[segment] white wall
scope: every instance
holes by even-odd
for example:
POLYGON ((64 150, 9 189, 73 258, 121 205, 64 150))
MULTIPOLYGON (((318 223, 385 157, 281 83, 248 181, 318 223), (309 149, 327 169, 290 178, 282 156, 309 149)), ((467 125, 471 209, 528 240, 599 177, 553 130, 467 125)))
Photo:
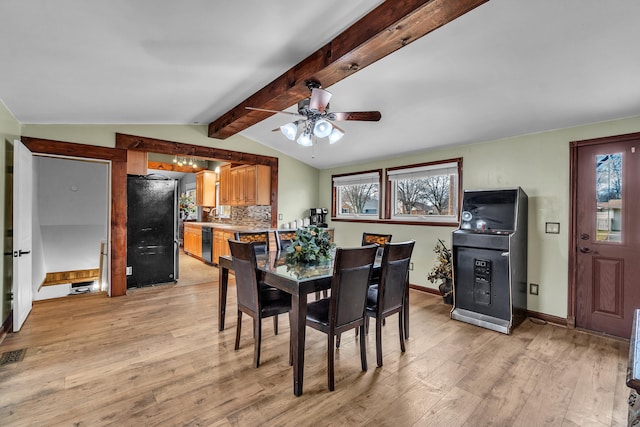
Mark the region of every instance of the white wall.
MULTIPOLYGON (((103 162, 86 161, 36 156, 34 160, 34 167, 37 171, 35 216, 34 223, 39 229, 34 231, 40 238, 44 273, 98 268, 100 264, 100 243, 107 240, 108 232, 108 164, 103 162)), ((34 284, 37 288, 44 278, 43 274, 41 279, 34 284)))

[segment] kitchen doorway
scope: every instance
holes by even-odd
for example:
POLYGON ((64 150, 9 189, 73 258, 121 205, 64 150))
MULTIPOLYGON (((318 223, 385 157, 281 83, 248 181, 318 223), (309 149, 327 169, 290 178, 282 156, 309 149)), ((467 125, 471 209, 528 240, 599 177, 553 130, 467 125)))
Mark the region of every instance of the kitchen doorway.
POLYGON ((110 165, 108 161, 55 156, 34 155, 33 240, 33 300, 43 300, 73 295, 107 291, 109 287, 109 246, 110 188, 109 183, 110 165))

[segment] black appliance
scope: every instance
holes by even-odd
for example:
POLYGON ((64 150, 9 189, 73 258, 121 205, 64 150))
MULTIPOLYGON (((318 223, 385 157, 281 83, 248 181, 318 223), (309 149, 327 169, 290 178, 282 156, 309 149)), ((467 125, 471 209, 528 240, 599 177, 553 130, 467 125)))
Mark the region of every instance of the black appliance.
POLYGON ((327 208, 310 208, 310 225, 314 225, 318 227, 327 227, 326 220, 326 216, 328 212, 327 208))
POLYGON ((127 183, 127 288, 148 286, 160 283, 176 282, 178 278, 177 201, 178 194, 177 181, 154 175, 147 176, 128 176, 127 183))
POLYGON ((212 263, 212 254, 213 236, 212 227, 202 226, 202 257, 207 263, 212 263))
POLYGON ((454 306, 450 314, 452 318, 507 334, 526 318, 527 302, 527 255, 528 197, 521 188, 512 189, 464 191, 462 207, 460 228, 452 234, 454 306))

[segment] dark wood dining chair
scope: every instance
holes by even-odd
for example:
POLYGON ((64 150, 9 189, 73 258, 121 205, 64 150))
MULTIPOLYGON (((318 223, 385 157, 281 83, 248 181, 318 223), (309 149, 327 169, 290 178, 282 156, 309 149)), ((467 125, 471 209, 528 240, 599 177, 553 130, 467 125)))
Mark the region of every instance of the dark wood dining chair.
POLYGON ((235 232, 235 240, 247 243, 248 242, 255 242, 254 248, 255 248, 257 254, 263 254, 269 251, 269 231, 260 231, 258 232, 235 232))
POLYGON ((384 244, 379 283, 368 288, 368 293, 366 311, 367 318, 372 317, 376 318, 376 354, 378 367, 382 367, 383 363, 382 354, 382 323, 385 318, 394 314, 398 314, 400 347, 402 352, 405 352, 404 321, 404 310, 408 309, 405 305, 410 261, 415 243, 413 240, 405 242, 384 244))
POLYGON ((276 243, 276 249, 279 251, 283 251, 287 249, 291 244, 292 240, 294 240, 296 235, 296 229, 277 229, 279 230, 274 230, 274 234, 276 243))
POLYGON ((278 314, 289 313, 291 306, 291 295, 269 286, 259 281, 255 250, 256 242, 245 242, 229 239, 229 243, 236 282, 238 311, 235 350, 239 349, 241 333, 242 314, 246 313, 253 318, 254 354, 254 367, 259 367, 262 330, 262 319, 274 316, 274 331, 277 336, 277 324, 275 320, 278 314))
POLYGON ((331 297, 309 303, 307 307, 306 325, 327 334, 328 338, 327 352, 328 374, 328 387, 331 392, 335 389, 334 368, 335 349, 334 348, 336 336, 351 329, 360 328, 361 333, 360 348, 362 370, 367 371, 365 324, 365 311, 368 285, 377 250, 377 245, 371 245, 347 249, 340 248, 336 250, 333 275, 331 281, 331 297))

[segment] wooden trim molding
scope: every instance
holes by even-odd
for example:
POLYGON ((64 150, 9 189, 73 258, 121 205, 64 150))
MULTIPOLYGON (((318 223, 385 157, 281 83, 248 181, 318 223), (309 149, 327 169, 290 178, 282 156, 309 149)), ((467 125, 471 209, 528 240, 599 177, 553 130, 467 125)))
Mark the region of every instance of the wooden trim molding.
POLYGON ((277 200, 278 178, 278 167, 279 159, 275 157, 247 153, 217 148, 201 146, 165 140, 119 133, 116 133, 116 148, 124 150, 130 150, 150 152, 171 155, 197 157, 205 159, 218 160, 239 164, 262 165, 266 165, 271 167, 271 195, 270 199, 271 213, 271 227, 277 228, 278 205, 277 200))
POLYGON ((126 295, 126 192, 126 183, 127 151, 116 148, 100 147, 89 145, 22 136, 21 140, 30 151, 36 154, 47 154, 81 158, 107 160, 111 161, 111 242, 111 287, 110 296, 119 296, 126 295))

